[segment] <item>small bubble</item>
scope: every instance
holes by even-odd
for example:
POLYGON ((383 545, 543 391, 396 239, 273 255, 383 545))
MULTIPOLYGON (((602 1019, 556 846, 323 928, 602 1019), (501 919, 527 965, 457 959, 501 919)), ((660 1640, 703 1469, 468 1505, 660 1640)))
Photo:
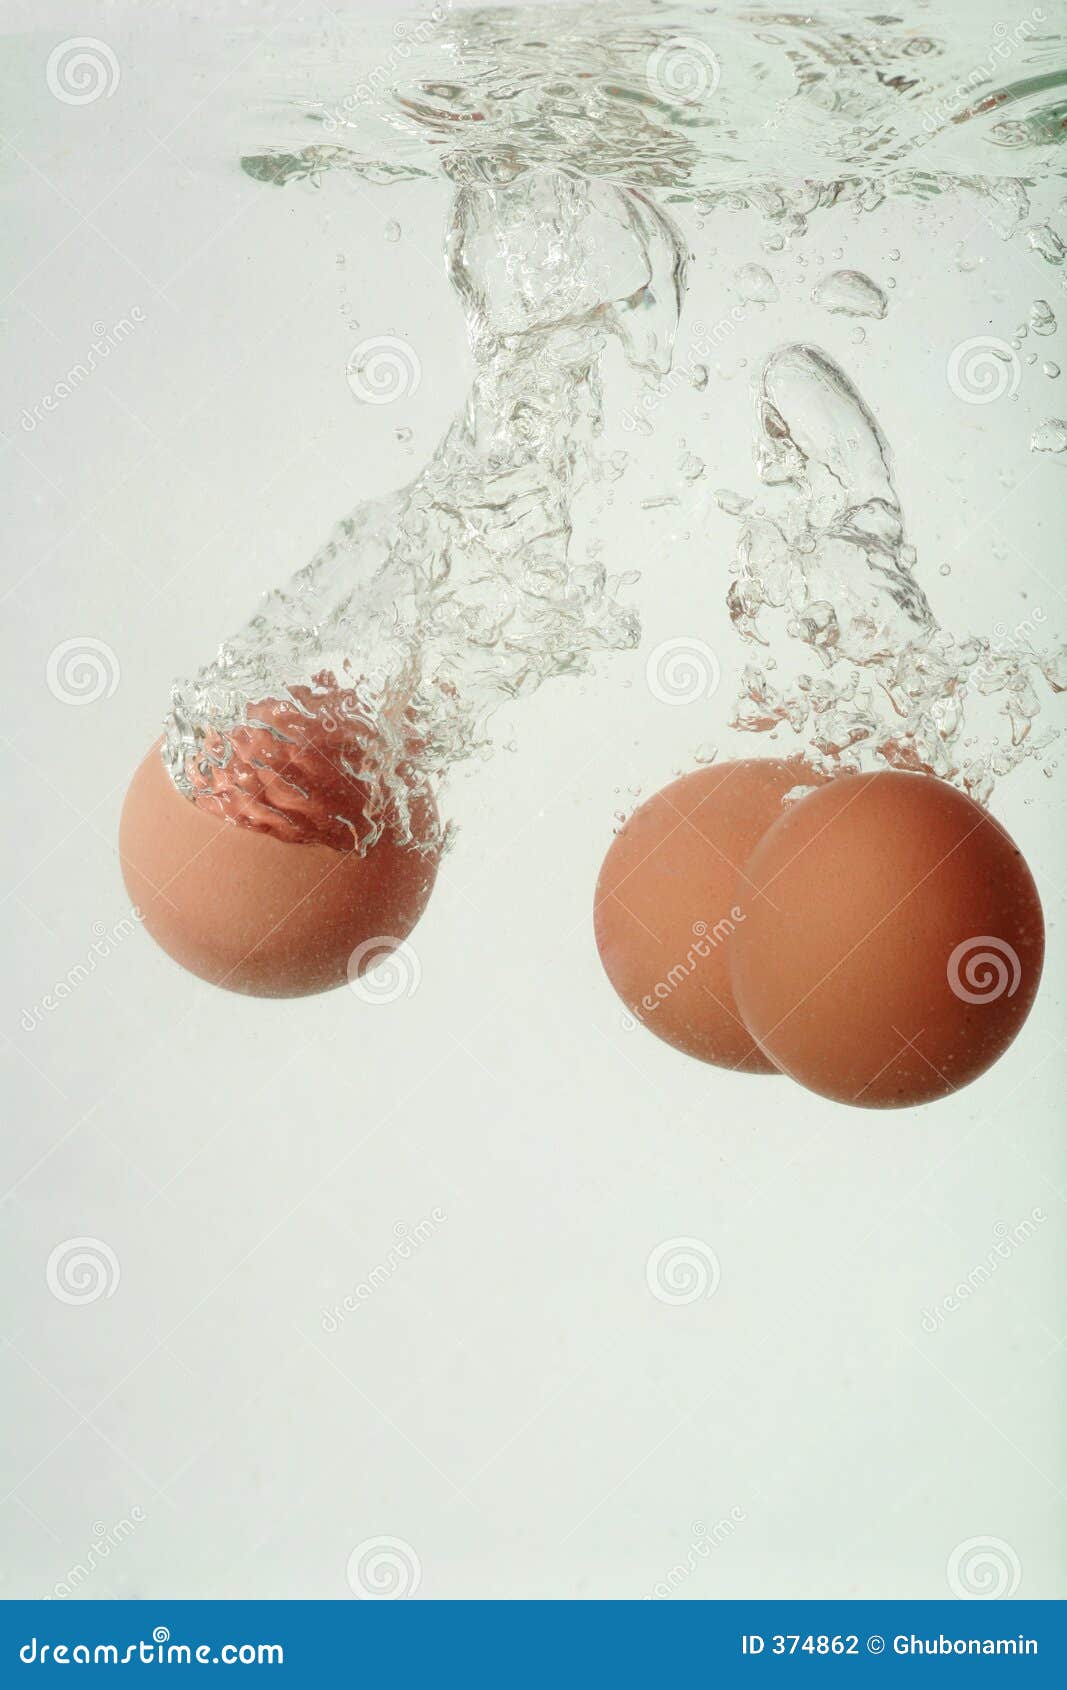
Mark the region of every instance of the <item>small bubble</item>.
POLYGON ((396 242, 400 240, 402 233, 402 229, 400 223, 394 220, 391 220, 386 223, 384 230, 385 239, 390 242, 396 242))
POLYGON ((1046 361, 1043 366, 1043 373, 1050 379, 1055 379, 1059 377, 1060 373, 1060 366, 1053 361, 1046 361))
POLYGON ((1048 453, 1057 454, 1067 451, 1067 421, 1057 418, 1050 418, 1033 431, 1030 440, 1030 451, 1037 453, 1048 453))
POLYGON ((817 285, 812 294, 813 302, 833 313, 881 319, 886 314, 887 302, 884 292, 866 274, 853 270, 839 270, 825 276, 817 285))
POLYGON ((412 438, 412 429, 409 427, 400 427, 395 430, 395 436, 398 441, 402 443, 408 443, 412 438))
POLYGON ((1036 335, 1047 336, 1054 334, 1057 328, 1056 318, 1051 307, 1047 301, 1042 299, 1035 299, 1030 307, 1028 315, 1030 328, 1036 335))
POLYGON ((778 288, 771 273, 763 266, 755 264, 747 264, 739 268, 734 274, 734 286, 744 300, 754 303, 767 304, 777 302, 780 297, 778 288))
POLYGON ((1067 248, 1057 234, 1046 224, 1030 226, 1026 232, 1026 240, 1030 247, 1049 263, 1055 266, 1062 266, 1067 255, 1067 248))

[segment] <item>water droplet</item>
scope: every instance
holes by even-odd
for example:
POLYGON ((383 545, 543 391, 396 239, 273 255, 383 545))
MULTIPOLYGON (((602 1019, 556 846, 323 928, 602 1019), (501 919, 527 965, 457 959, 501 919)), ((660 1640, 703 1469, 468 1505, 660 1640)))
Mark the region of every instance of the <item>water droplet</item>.
POLYGON ((834 313, 879 318, 886 315, 887 300, 884 292, 866 275, 853 269, 833 272, 822 279, 814 289, 812 297, 815 303, 834 313))
POLYGON ((1061 266, 1067 256, 1067 248, 1057 234, 1046 224, 1030 226, 1026 232, 1026 239, 1029 246, 1049 263, 1056 266, 1061 266))
POLYGON ((1055 334, 1057 327, 1057 322, 1051 307, 1048 302, 1042 299, 1035 299, 1029 309, 1029 326, 1035 334, 1045 336, 1055 334))
POLYGON ((384 230, 385 239, 390 242, 396 242, 400 240, 402 233, 401 225, 396 220, 391 220, 386 223, 384 230))
POLYGON ((698 363, 692 366, 691 377, 692 387, 699 392, 703 391, 708 387, 709 375, 708 367, 704 364, 698 363))
POLYGON ((734 274, 734 286, 742 298, 753 303, 767 304, 777 302, 780 297, 778 287, 771 273, 763 266, 756 264, 747 264, 739 268, 734 274))
POLYGON ((1043 366, 1043 373, 1050 379, 1055 379, 1059 377, 1060 373, 1060 366, 1052 361, 1046 361, 1043 366))
POLYGON ((409 442, 412 438, 413 430, 409 427, 400 427, 395 430, 395 436, 398 441, 402 443, 409 442))
POLYGON ((1030 440, 1030 448, 1032 452, 1057 454, 1067 451, 1067 421, 1051 417, 1033 431, 1030 440))

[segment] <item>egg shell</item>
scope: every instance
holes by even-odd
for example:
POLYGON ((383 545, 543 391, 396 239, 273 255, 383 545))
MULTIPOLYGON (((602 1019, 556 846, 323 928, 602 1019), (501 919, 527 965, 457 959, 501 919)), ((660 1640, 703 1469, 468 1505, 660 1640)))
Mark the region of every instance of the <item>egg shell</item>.
POLYGON ((634 1017, 668 1044, 706 1062, 751 1073, 775 1073, 775 1064, 759 1049, 737 1013, 727 961, 739 925, 746 919, 736 888, 737 874, 761 836, 781 816, 783 798, 792 789, 820 779, 803 760, 768 759, 730 761, 687 773, 648 799, 621 828, 604 859, 595 894, 594 929, 600 957, 615 990, 634 1017))
MULTIPOLYGON (((200 978, 237 992, 268 997, 304 996, 344 984, 353 952, 373 939, 387 941, 368 950, 354 972, 363 972, 412 930, 426 906, 436 877, 437 855, 402 843, 389 830, 363 854, 318 843, 289 843, 211 813, 176 791, 156 744, 137 769, 126 797, 120 824, 119 851, 126 887, 150 934, 171 957, 200 978)), ((427 838, 437 815, 429 798, 418 799, 427 838)))
POLYGON ((988 1069, 1017 1035, 1034 1001, 1043 965, 1044 927, 1038 891, 1018 847, 998 822, 961 791, 931 776, 889 771, 837 778, 787 810, 756 846, 735 889, 747 915, 729 952, 732 981, 740 1013, 770 1059, 795 1080, 830 1099, 869 1108, 917 1105, 950 1094, 988 1069))

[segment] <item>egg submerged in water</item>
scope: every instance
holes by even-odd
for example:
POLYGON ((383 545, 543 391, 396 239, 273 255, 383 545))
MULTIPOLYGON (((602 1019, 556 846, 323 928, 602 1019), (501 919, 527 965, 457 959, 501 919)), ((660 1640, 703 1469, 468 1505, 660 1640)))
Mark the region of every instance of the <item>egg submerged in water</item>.
POLYGON ((745 865, 735 893, 747 913, 728 954, 731 979, 740 1014, 767 1057, 807 1088, 837 1101, 865 1107, 905 1107, 944 1097, 978 1077, 1000 1057, 1021 1029, 1036 996, 1043 964, 1044 926, 1039 894, 1021 852, 1001 825, 963 793, 932 776, 890 771, 839 777, 793 804, 761 838, 745 865))
POLYGON ((649 1030, 682 1052, 713 1064, 749 1073, 773 1074, 776 1063, 759 1048, 738 1012, 728 966, 728 955, 747 916, 735 884, 748 856, 768 828, 782 815, 787 793, 816 784, 821 779, 804 760, 765 759, 731 761, 690 772, 646 800, 622 827, 605 857, 595 893, 594 926, 596 943, 605 972, 630 1013, 649 1030))
POLYGON ((439 829, 436 808, 429 793, 412 793, 406 827, 387 816, 376 839, 368 827, 362 845, 337 817, 339 780, 351 784, 310 732, 295 728, 290 707, 271 701, 257 709, 257 722, 234 732, 234 754, 225 778, 193 799, 177 791, 156 742, 135 773, 123 807, 119 836, 120 861, 127 890, 152 938, 180 965, 215 985, 252 996, 296 997, 333 989, 375 964, 410 933, 426 907, 437 872, 439 829))

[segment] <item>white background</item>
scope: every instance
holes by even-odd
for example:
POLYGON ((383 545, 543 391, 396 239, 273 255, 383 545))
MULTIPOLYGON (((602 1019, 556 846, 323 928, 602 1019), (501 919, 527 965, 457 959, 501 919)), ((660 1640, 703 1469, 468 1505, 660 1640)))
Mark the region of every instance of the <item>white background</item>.
MULTIPOLYGON (((957 1546, 982 1538, 1020 1596, 1064 1595, 1062 784, 1033 763, 1005 782, 993 804, 1030 859, 1045 901, 1051 954, 1039 1004, 1016 1045, 984 1080, 930 1110, 885 1114, 838 1108, 781 1081, 730 1075, 690 1062, 625 1022, 592 945, 589 902, 615 814, 692 762, 697 746, 767 753, 725 730, 744 654, 723 609, 736 531, 709 489, 754 491, 748 380, 782 338, 813 338, 846 364, 889 434, 924 585, 946 624, 982 632, 1041 613, 1050 639, 1062 628, 1061 465, 1026 451, 1029 428, 1063 406, 1059 388, 1028 368, 1016 403, 964 407, 945 384, 946 356, 968 334, 1009 334, 1037 294, 1063 305, 1053 270, 993 238, 967 208, 836 217, 775 263, 782 303, 748 318, 722 353, 707 394, 677 394, 620 483, 604 538, 613 570, 640 569, 643 652, 602 661, 595 681, 552 683, 499 726, 509 750, 457 778, 450 800, 460 833, 414 941, 422 980, 413 997, 372 1008, 345 991, 295 1004, 244 1000, 202 986, 134 931, 51 1011, 41 1006, 127 913, 114 844, 124 785, 164 715, 171 676, 192 672, 358 499, 411 478, 461 402, 469 372, 461 316, 440 264, 445 187, 274 189, 241 174, 237 157, 275 140, 268 93, 291 36, 331 38, 326 8, 239 7, 231 29, 211 10, 84 6, 41 13, 8 3, 4 350, 6 872, 0 919, 14 966, 5 985, 0 1508, 6 1595, 49 1595, 122 1529, 79 1586, 82 1596, 349 1596, 348 1555, 366 1539, 399 1538, 421 1565, 420 1596, 644 1596, 684 1565, 677 1596, 944 1596, 957 1546), (816 311, 796 251, 825 259, 840 245, 848 263, 897 280, 888 318, 857 348, 848 322, 816 311), (343 374, 355 338, 403 335, 423 365, 419 393, 390 407, 358 406, 343 374), (643 679, 646 650, 680 634, 707 640, 724 668, 716 697, 682 709, 655 700, 643 679), (47 55, 70 34, 104 38, 122 69, 112 96, 74 107, 48 92, 47 55), (704 1242, 722 1267, 714 1296, 671 1307, 646 1287, 649 1253, 677 1237, 704 1242), (50 1294, 45 1267, 56 1245, 85 1236, 104 1242, 120 1266, 112 1295, 74 1306, 50 1294), (63 703, 46 682, 56 646, 89 637, 115 654, 114 691, 90 704, 63 703), (144 317, 103 366, 31 431, 22 417, 134 306, 144 317), (445 1214, 421 1249, 332 1332, 322 1322, 435 1207, 445 1214), (1035 1208, 1041 1224, 934 1333, 923 1320, 1035 1208), (640 500, 674 489, 681 437, 709 466, 685 510, 643 512, 640 500), (964 275, 950 261, 955 239, 985 263, 964 275)), ((762 257, 756 224, 740 218, 694 238, 694 320, 723 317, 735 264, 762 257)))

